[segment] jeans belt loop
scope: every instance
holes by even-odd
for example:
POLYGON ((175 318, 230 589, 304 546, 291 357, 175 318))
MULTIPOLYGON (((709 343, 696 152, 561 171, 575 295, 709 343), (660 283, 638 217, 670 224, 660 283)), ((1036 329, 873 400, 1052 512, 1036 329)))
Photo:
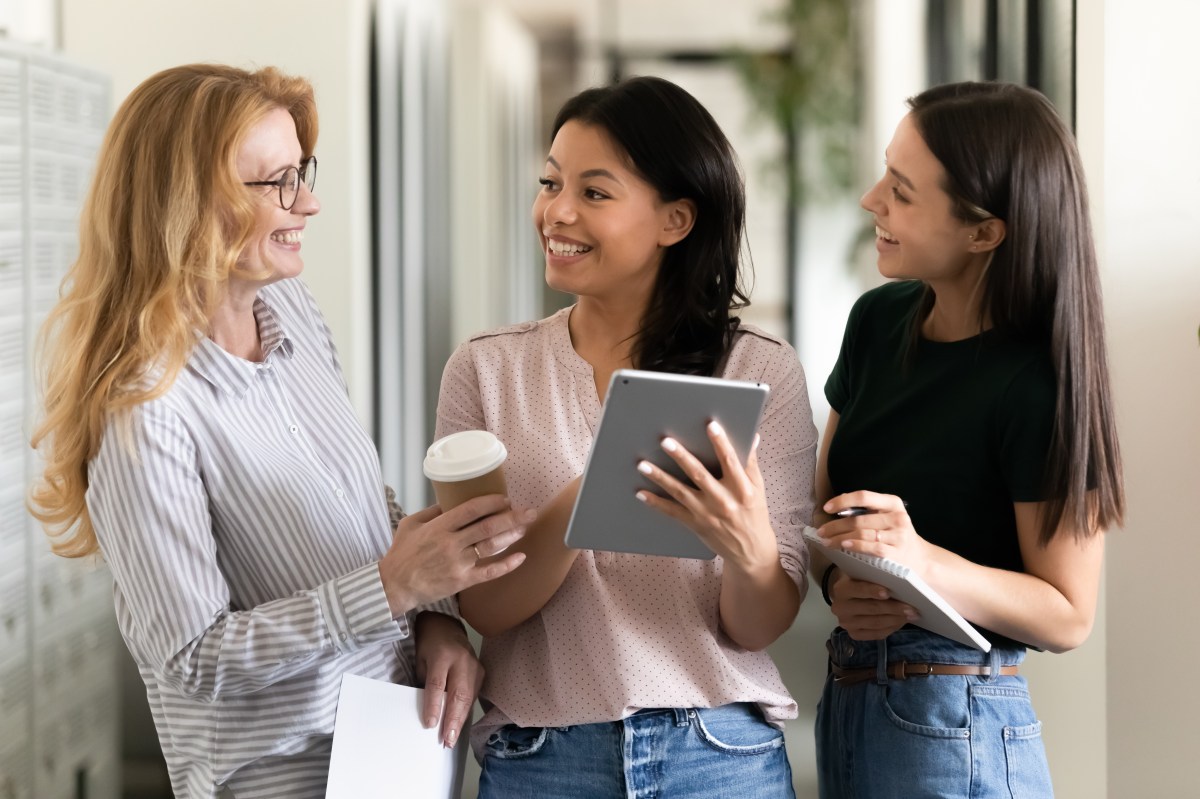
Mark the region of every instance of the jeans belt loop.
POLYGON ((1000 655, 1000 651, 998 647, 993 647, 989 653, 989 672, 985 679, 990 682, 998 680, 1001 675, 1002 663, 1000 655))
POLYGON ((878 685, 887 685, 889 674, 887 659, 887 653, 888 649, 886 637, 877 641, 877 659, 875 680, 878 685))

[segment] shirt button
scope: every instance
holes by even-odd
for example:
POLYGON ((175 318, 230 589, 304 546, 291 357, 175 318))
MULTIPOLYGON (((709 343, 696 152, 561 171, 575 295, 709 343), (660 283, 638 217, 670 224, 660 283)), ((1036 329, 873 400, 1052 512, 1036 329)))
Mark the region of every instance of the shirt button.
POLYGON ((345 497, 344 496, 344 492, 342 489, 338 488, 339 489, 335 489, 335 495, 339 498, 345 497))
POLYGON ((343 632, 339 634, 339 639, 342 641, 346 641, 348 636, 347 637, 347 633, 343 632))
POLYGON ((298 432, 298 426, 293 424, 289 426, 289 431, 293 434, 297 434, 298 432))

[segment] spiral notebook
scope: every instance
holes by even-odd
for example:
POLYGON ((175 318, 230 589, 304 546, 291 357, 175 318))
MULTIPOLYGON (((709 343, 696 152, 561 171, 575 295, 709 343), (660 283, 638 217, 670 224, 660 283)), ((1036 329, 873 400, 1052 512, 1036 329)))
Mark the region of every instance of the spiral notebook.
POLYGON ((893 598, 910 605, 917 610, 919 617, 913 624, 963 644, 977 648, 985 652, 990 651, 991 644, 942 597, 915 572, 907 567, 888 559, 829 547, 813 528, 806 527, 804 533, 809 546, 820 551, 825 558, 855 579, 884 586, 893 598))

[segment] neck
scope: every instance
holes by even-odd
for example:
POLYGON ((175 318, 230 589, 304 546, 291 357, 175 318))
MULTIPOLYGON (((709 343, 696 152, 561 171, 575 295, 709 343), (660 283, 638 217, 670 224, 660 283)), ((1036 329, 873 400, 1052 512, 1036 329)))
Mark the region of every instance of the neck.
POLYGON ((217 344, 232 355, 258 363, 263 357, 256 317, 253 312, 253 307, 257 294, 256 290, 244 289, 232 282, 227 287, 226 296, 210 319, 208 335, 217 344))
POLYGON ((981 314, 977 295, 968 295, 941 287, 933 287, 935 299, 933 305, 921 323, 921 333, 924 338, 933 341, 949 342, 961 340, 975 336, 992 326, 989 318, 981 314))
POLYGON ((573 348, 597 370, 608 370, 632 366, 632 351, 645 311, 644 305, 621 302, 609 302, 591 297, 580 297, 568 320, 568 326, 573 348))
POLYGON ((991 253, 985 256, 976 256, 968 267, 951 279, 927 281, 934 294, 934 303, 921 324, 921 335, 929 340, 947 342, 961 340, 978 335, 992 326, 992 321, 981 304, 984 283, 991 260, 991 253))

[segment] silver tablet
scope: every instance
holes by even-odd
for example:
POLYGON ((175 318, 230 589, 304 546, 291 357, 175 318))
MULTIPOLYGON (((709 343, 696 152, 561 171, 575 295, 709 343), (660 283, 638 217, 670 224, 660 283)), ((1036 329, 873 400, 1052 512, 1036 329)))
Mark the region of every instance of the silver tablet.
POLYGON ((635 468, 642 459, 650 461, 685 482, 690 482, 659 444, 665 435, 676 439, 716 474, 720 467, 705 428, 714 419, 723 426, 741 462, 745 463, 764 408, 769 387, 763 383, 624 369, 613 374, 581 486, 565 536, 565 543, 573 548, 704 559, 715 555, 687 526, 643 504, 635 495, 638 490, 662 491, 635 468))

